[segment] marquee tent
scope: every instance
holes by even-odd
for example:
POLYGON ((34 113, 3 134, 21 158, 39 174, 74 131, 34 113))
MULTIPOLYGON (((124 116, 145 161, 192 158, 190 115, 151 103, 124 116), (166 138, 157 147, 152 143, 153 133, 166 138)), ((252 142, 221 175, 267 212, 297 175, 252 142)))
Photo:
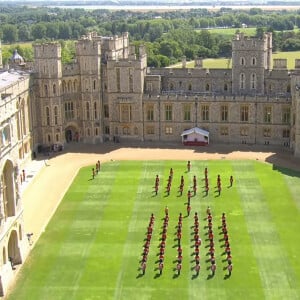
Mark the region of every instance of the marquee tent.
POLYGON ((189 146, 204 146, 209 144, 209 132, 203 129, 196 127, 183 131, 183 132, 181 135, 183 144, 189 146))

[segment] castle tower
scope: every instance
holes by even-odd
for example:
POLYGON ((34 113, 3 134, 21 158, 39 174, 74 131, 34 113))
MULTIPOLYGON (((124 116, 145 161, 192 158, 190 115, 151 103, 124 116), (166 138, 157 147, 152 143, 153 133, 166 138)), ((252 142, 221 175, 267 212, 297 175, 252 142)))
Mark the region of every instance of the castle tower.
POLYGON ((87 142, 96 143, 102 141, 102 101, 101 90, 102 92, 101 83, 101 40, 95 35, 89 35, 89 36, 78 41, 76 45, 76 54, 79 70, 81 90, 81 96, 80 103, 78 103, 81 114, 82 125, 79 133, 82 141, 87 142))
POLYGON ((65 139, 63 129, 63 107, 61 99, 61 84, 62 74, 61 51, 61 45, 58 43, 48 43, 46 44, 38 44, 34 46, 35 70, 36 74, 35 78, 36 82, 36 92, 38 100, 33 107, 36 109, 36 121, 40 131, 36 141, 36 143, 52 146, 54 144, 63 143, 65 139))
POLYGON ((264 94, 264 71, 270 69, 272 56, 272 33, 265 33, 262 39, 258 38, 251 38, 247 37, 242 33, 238 33, 232 42, 232 90, 234 94, 264 94))
POLYGON ((144 91, 144 84, 147 68, 147 56, 145 48, 142 44, 137 50, 135 47, 128 47, 128 57, 125 56, 123 59, 109 60, 107 62, 107 76, 108 80, 107 93, 108 104, 110 113, 110 137, 120 135, 124 138, 129 139, 131 138, 143 140, 143 109, 142 98, 144 91))

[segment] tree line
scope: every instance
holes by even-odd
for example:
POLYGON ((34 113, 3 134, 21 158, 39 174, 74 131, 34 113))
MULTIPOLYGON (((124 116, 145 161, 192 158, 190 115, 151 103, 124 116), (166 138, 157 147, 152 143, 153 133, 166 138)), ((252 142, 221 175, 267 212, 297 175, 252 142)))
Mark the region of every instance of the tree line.
MULTIPOLYGON (((294 29, 300 27, 300 11, 278 11, 274 12, 264 11, 258 8, 254 8, 247 10, 235 10, 224 8, 217 11, 210 11, 206 9, 200 9, 159 12, 155 11, 143 12, 73 9, 38 7, 32 7, 3 4, 0 8, 0 37, 3 42, 9 44, 21 42, 36 42, 56 40, 60 40, 63 47, 63 61, 67 62, 73 59, 74 53, 74 43, 64 41, 75 40, 90 31, 95 31, 102 36, 118 35, 129 31, 130 40, 137 45, 141 43, 146 44, 148 53, 148 66, 163 67, 177 62, 185 55, 188 61, 193 59, 197 56, 205 58, 210 57, 231 57, 231 42, 232 36, 212 33, 206 29, 211 28, 240 28, 244 26, 257 28, 257 35, 264 31, 273 31, 273 38, 274 50, 292 51, 300 49, 300 32, 294 29)), ((32 58, 32 53, 19 47, 19 51, 24 54, 26 59, 32 58)), ((7 58, 4 52, 4 63, 7 58)), ((8 54, 13 50, 9 49, 8 54)))

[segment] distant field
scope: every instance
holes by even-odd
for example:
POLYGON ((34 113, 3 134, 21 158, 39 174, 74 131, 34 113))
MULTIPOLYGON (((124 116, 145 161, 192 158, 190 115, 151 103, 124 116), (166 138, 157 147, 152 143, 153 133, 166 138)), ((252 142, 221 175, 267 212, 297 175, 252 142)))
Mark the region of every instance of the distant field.
POLYGON ((5 50, 12 48, 14 48, 18 46, 21 46, 27 48, 25 47, 32 48, 32 42, 19 42, 21 43, 9 44, 2 44, 2 49, 5 50))
POLYGON ((226 36, 233 36, 235 35, 237 31, 242 32, 246 35, 249 36, 254 36, 256 32, 256 28, 214 28, 212 29, 208 29, 208 31, 212 34, 218 34, 226 36))
POLYGON ((20 271, 17 282, 8 299, 24 300, 89 299, 121 300, 174 299, 186 300, 201 299, 211 300, 270 299, 296 300, 300 298, 300 265, 299 261, 300 245, 299 233, 300 223, 300 174, 286 169, 277 169, 268 164, 252 161, 200 161, 192 161, 192 172, 186 172, 186 161, 115 161, 103 164, 100 173, 92 180, 90 167, 83 168, 75 179, 52 219, 20 271), (208 246, 206 211, 208 205, 212 210, 217 270, 215 276, 211 276, 208 246), (169 207, 170 218, 167 233, 164 270, 162 275, 158 274, 157 263, 165 206, 169 207), (199 213, 202 243, 200 250, 200 260, 201 268, 199 276, 195 276, 194 265, 193 217, 195 212, 199 213), (230 278, 226 269, 227 264, 224 252, 224 242, 220 233, 221 215, 224 211, 227 215, 227 224, 233 260, 233 273, 230 278), (142 276, 139 269, 142 251, 151 212, 156 215, 147 263, 146 275, 142 276), (176 266, 177 246, 176 233, 179 212, 183 213, 182 241, 183 259, 181 275, 177 275, 176 266), (187 191, 192 187, 194 174, 197 176, 198 193, 191 199, 191 216, 186 216, 187 191), (207 197, 203 192, 204 167, 208 167, 208 174, 210 190, 207 197), (174 171, 170 195, 165 194, 165 190, 171 166, 174 171), (157 197, 152 191, 156 174, 160 176, 160 185, 157 197), (222 191, 220 196, 215 192, 217 174, 221 175, 222 191), (181 197, 178 191, 181 174, 185 180, 184 192, 181 197), (228 187, 230 174, 235 178, 233 187, 228 187))
MULTIPOLYGON (((203 60, 203 68, 210 68, 214 69, 221 68, 232 68, 232 61, 231 59, 223 58, 218 58, 216 59, 210 58, 203 60)), ((294 69, 295 65, 295 59, 300 59, 300 51, 296 51, 294 52, 283 52, 273 53, 272 57, 273 59, 280 58, 286 58, 287 60, 287 67, 289 70, 294 69)), ((188 62, 187 63, 187 68, 194 68, 194 61, 190 61, 188 62)), ((181 68, 182 64, 180 63, 172 67, 175 68, 181 68)))

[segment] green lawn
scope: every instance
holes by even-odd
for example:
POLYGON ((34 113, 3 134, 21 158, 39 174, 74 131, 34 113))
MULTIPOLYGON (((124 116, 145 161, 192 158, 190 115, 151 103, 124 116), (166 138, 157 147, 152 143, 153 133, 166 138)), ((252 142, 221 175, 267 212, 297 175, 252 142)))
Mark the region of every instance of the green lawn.
MULTIPOLYGON (((213 69, 232 68, 232 62, 231 58, 218 58, 214 59, 212 58, 208 58, 203 60, 203 68, 213 69)), ((272 58, 274 59, 279 58, 283 58, 287 59, 287 69, 290 70, 295 68, 295 59, 299 59, 300 57, 300 51, 294 51, 292 52, 277 52, 272 54, 272 58)), ((187 63, 187 68, 194 68, 194 61, 190 61, 188 62, 187 63)), ((183 65, 180 63, 175 66, 172 67, 175 67, 179 68, 183 65)), ((272 66, 273 64, 273 59, 272 61, 272 66)))
MULTIPOLYGON (((231 36, 233 37, 237 32, 241 32, 245 34, 247 36, 255 36, 256 32, 256 28, 252 27, 254 28, 216 28, 208 29, 208 31, 212 34, 226 36, 231 36)), ((199 31, 201 31, 200 29, 199 31)))
POLYGON ((300 265, 299 261, 300 245, 299 235, 300 221, 300 174, 284 169, 274 168, 270 165, 254 161, 192 161, 192 169, 190 173, 186 173, 186 161, 115 161, 102 164, 101 172, 91 181, 91 166, 81 170, 64 198, 57 211, 28 258, 21 272, 16 286, 8 299, 56 299, 181 299, 300 299, 300 265), (176 227, 179 211, 186 215, 187 190, 191 186, 193 175, 198 177, 198 194, 191 199, 192 215, 183 219, 183 262, 181 276, 175 276, 176 240, 176 227), (205 211, 208 205, 212 208, 216 255, 217 270, 215 276, 211 278, 206 255, 207 251, 205 211), (164 209, 168 204, 170 217, 165 256, 165 267, 162 276, 157 276, 156 263, 164 209), (227 279, 226 263, 222 254, 224 250, 219 227, 221 223, 221 212, 226 212, 234 267, 232 276, 227 279), (192 236, 193 214, 197 211, 200 216, 200 232, 203 242, 200 248, 201 270, 198 277, 194 277, 193 247, 192 236), (156 216, 145 276, 140 276, 139 263, 151 212, 156 216), (202 192, 204 167, 208 167, 210 187, 210 192, 207 198, 202 192), (174 169, 172 188, 169 197, 164 193, 170 167, 174 169), (219 198, 214 191, 217 175, 221 175, 223 189, 219 198), (160 175, 160 187, 157 197, 152 193, 156 174, 160 175), (177 192, 181 175, 185 177, 185 189, 182 198, 177 192), (228 187, 230 174, 235 178, 233 187, 228 187))

